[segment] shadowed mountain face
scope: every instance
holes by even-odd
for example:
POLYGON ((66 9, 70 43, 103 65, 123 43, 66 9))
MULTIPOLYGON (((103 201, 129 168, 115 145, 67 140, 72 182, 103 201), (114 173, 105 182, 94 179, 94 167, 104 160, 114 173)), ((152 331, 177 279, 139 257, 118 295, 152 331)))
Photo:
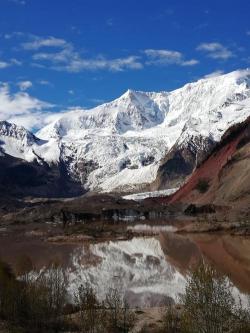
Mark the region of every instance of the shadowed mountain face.
POLYGON ((0 181, 1 197, 8 196, 22 197, 25 196, 56 197, 61 197, 74 196, 82 194, 83 190, 80 185, 72 181, 67 174, 64 165, 60 163, 56 165, 49 165, 45 163, 39 163, 36 161, 29 162, 9 155, 2 152, 0 152, 0 181))
POLYGON ((199 136, 191 138, 190 139, 187 144, 184 145, 177 142, 162 161, 157 173, 157 177, 150 187, 154 190, 157 189, 163 189, 168 187, 173 188, 180 186, 196 167, 198 165, 206 158, 216 144, 212 139, 199 136))

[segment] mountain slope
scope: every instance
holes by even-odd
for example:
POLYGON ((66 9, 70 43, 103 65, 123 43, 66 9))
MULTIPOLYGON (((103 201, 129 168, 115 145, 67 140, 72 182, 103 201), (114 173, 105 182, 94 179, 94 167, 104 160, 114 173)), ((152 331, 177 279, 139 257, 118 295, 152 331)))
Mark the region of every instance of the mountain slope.
POLYGON ((234 124, 245 120, 250 114, 250 70, 242 70, 213 78, 203 79, 171 92, 149 93, 133 91, 129 90, 119 98, 90 110, 78 110, 72 111, 39 131, 31 143, 26 142, 21 138, 10 135, 0 134, 3 149, 10 155, 29 161, 35 161, 52 165, 62 165, 71 180, 82 185, 86 189, 101 191, 118 191, 127 192, 140 191, 152 188, 167 188, 179 186, 193 170, 207 155, 228 128, 234 124))
POLYGON ((71 155, 71 162, 69 167, 77 177, 81 178, 81 174, 77 174, 79 162, 85 165, 91 162, 90 174, 81 181, 87 181, 87 186, 93 189, 133 191, 147 189, 152 182, 154 188, 176 187, 190 174, 198 162, 203 159, 229 126, 244 119, 250 114, 249 106, 250 104, 249 71, 238 71, 229 74, 188 84, 182 88, 169 93, 146 93, 129 91, 113 102, 102 105, 90 111, 84 111, 80 110, 67 115, 56 122, 41 130, 38 135, 45 139, 56 137, 71 155), (184 165, 177 159, 175 164, 176 154, 184 158, 184 165), (175 175, 177 162, 180 171, 175 175), (165 160, 169 161, 167 167, 163 164, 165 160), (174 164, 169 154, 174 156, 174 164), (71 152, 73 146, 76 152, 71 152), (185 163, 188 158, 189 163, 185 163))
POLYGON ((170 203, 175 203, 179 202, 197 204, 201 205, 208 204, 212 204, 229 207, 233 210, 240 210, 246 214, 250 214, 250 129, 250 117, 244 122, 233 126, 226 132, 221 141, 214 149, 210 155, 195 171, 184 186, 172 196, 170 203), (201 186, 202 182, 206 185, 201 186))
POLYGON ((13 196, 17 197, 22 196, 39 196, 43 197, 68 196, 75 196, 83 193, 81 186, 70 179, 64 164, 60 161, 57 163, 52 163, 48 164, 43 158, 38 155, 35 151, 40 151, 40 149, 49 151, 50 145, 46 142, 39 139, 29 131, 22 127, 3 121, 0 124, 0 188, 1 192, 0 197, 13 196))

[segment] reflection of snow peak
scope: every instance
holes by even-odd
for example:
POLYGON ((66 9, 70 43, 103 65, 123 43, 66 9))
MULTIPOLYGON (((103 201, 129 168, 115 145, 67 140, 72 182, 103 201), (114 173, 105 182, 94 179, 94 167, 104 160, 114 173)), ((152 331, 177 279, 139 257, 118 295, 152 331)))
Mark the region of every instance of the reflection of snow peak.
MULTIPOLYGON (((73 264, 73 268, 69 273, 69 282, 71 294, 83 281, 89 281, 95 288, 101 299, 110 287, 118 288, 123 294, 128 294, 131 292, 138 295, 137 303, 141 305, 140 298, 143 294, 158 295, 165 295, 175 300, 179 293, 183 293, 185 286, 185 278, 171 265, 167 262, 159 241, 154 238, 135 238, 130 241, 126 241, 110 242, 92 245, 89 249, 92 255, 99 257, 102 260, 95 265, 86 267, 83 263, 87 255, 85 250, 81 253, 76 253, 72 258, 73 264)), ((147 305, 151 305, 149 300, 147 305)))

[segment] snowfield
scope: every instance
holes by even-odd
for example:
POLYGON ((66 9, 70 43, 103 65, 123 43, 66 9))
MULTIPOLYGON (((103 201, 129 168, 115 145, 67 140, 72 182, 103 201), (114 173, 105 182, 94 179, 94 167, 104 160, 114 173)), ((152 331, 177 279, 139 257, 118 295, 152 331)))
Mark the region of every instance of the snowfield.
POLYGON ((63 162, 72 178, 81 182, 85 188, 93 190, 106 192, 118 190, 125 191, 132 191, 154 181, 161 161, 174 144, 185 145, 193 138, 200 136, 215 141, 219 141, 224 132, 232 125, 246 119, 250 114, 250 70, 240 70, 231 73, 190 83, 179 89, 169 92, 150 93, 130 90, 114 101, 99 106, 90 110, 81 109, 70 112, 43 128, 36 134, 37 138, 21 127, 15 126, 12 131, 6 131, 6 124, 0 123, 0 139, 6 153, 30 161, 35 159, 45 161, 49 164, 63 162), (18 135, 21 131, 23 135, 18 135))

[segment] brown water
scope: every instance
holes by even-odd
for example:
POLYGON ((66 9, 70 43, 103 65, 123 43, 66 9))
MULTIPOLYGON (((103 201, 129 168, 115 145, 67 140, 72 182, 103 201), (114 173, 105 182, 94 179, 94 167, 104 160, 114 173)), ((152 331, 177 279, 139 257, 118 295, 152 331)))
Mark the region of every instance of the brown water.
POLYGON ((239 289, 244 292, 250 293, 250 238, 226 235, 202 234, 184 235, 170 234, 162 234, 159 237, 164 252, 172 264, 179 269, 184 272, 200 260, 204 258, 217 268, 217 270, 229 276, 230 278, 239 289))
POLYGON ((29 256, 37 269, 41 269, 53 260, 61 262, 67 271, 69 279, 69 290, 72 294, 76 287, 86 279, 91 282, 96 289, 100 297, 104 297, 104 293, 111 287, 119 288, 125 295, 132 306, 152 306, 161 305, 171 299, 175 299, 184 291, 186 272, 203 258, 211 263, 220 271, 228 275, 236 287, 243 293, 250 293, 250 238, 239 237, 227 235, 198 234, 194 235, 181 235, 171 232, 162 232, 162 226, 155 235, 157 228, 153 230, 153 235, 144 237, 136 237, 131 240, 121 241, 112 241, 100 243, 93 243, 89 242, 72 244, 51 243, 43 241, 42 237, 30 234, 10 233, 0 230, 0 257, 11 264, 15 269, 19 257, 23 255, 29 256))

